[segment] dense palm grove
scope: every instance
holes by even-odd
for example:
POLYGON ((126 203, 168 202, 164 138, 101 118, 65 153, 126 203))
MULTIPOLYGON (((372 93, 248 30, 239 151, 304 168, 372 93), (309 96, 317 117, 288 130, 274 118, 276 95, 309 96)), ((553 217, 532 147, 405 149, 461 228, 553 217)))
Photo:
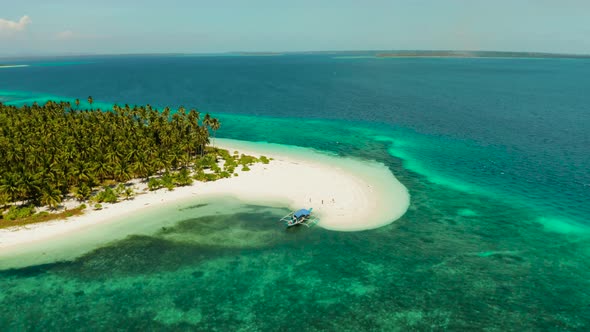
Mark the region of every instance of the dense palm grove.
MULTIPOLYGON (((26 202, 56 207, 70 192, 80 198, 89 198, 93 188, 109 181, 123 182, 138 177, 146 179, 162 170, 170 171, 186 168, 204 157, 206 146, 209 142, 209 129, 216 131, 219 127, 219 121, 206 114, 201 120, 200 113, 193 109, 188 112, 182 107, 172 115, 169 108, 159 111, 149 106, 114 106, 112 111, 105 112, 98 110, 78 110, 78 100, 73 107, 70 103, 49 101, 45 104, 17 107, 0 103, 0 206, 12 202, 26 202)), ((90 105, 93 98, 89 97, 90 105)))

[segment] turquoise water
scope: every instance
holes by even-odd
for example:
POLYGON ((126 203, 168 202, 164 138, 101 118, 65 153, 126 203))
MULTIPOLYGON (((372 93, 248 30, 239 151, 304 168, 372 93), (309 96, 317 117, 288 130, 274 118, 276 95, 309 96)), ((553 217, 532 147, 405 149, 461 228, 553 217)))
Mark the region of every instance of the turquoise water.
POLYGON ((70 260, 0 272, 1 330, 91 329, 108 330, 116 326, 129 329, 212 330, 493 330, 587 330, 590 324, 589 220, 590 162, 587 157, 590 97, 584 92, 590 81, 590 62, 585 60, 463 59, 335 59, 319 56, 285 56, 281 57, 198 57, 122 58, 70 59, 59 59, 60 65, 5 69, 0 74, 0 101, 17 104, 59 97, 84 99, 89 93, 104 107, 116 102, 195 106, 219 116, 222 122, 221 137, 304 146, 385 163, 411 192, 411 207, 403 218, 389 226, 367 232, 341 233, 316 228, 286 232, 274 222, 287 211, 250 206, 237 214, 188 218, 182 213, 170 213, 166 228, 117 241, 70 260))

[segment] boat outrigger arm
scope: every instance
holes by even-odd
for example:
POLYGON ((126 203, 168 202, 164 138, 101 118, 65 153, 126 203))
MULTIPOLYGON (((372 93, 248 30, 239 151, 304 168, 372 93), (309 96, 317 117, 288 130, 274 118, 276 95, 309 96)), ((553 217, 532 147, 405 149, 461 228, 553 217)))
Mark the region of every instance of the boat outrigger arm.
POLYGON ((318 223, 319 221, 318 217, 311 216, 312 208, 308 209, 302 209, 292 212, 280 219, 280 221, 284 222, 287 227, 290 227, 301 224, 310 227, 318 223))

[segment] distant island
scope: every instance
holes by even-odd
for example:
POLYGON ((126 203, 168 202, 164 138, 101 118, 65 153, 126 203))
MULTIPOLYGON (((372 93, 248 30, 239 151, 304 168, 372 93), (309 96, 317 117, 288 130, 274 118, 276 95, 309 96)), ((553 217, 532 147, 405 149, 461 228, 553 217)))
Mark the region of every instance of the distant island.
POLYGON ((285 53, 288 54, 314 55, 330 55, 336 58, 340 58, 344 59, 349 58, 401 58, 405 57, 408 58, 412 57, 417 58, 439 57, 458 58, 560 58, 583 59, 590 59, 590 54, 576 54, 554 53, 532 52, 485 51, 471 51, 449 50, 363 50, 359 51, 317 51, 301 52, 285 53))
POLYGON ((284 55, 284 53, 276 52, 238 52, 237 55, 246 56, 279 56, 284 55))
POLYGON ((510 52, 488 51, 395 51, 393 52, 379 52, 373 55, 378 58, 416 57, 437 57, 460 58, 590 58, 590 55, 562 54, 531 52, 510 52))
POLYGON ((374 56, 380 58, 413 57, 450 57, 457 58, 455 57, 467 58, 476 57, 472 53, 454 52, 399 52, 395 53, 378 53, 374 56))

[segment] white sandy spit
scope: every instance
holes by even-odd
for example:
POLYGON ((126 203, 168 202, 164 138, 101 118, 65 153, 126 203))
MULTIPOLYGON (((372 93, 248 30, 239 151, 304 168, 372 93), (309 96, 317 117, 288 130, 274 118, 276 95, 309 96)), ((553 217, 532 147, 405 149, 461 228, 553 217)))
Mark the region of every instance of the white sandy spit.
POLYGON ((27 67, 30 65, 0 65, 0 69, 5 68, 16 68, 27 67))
MULTIPOLYGON (((245 203, 293 208, 313 208, 313 213, 320 218, 319 226, 327 229, 341 231, 356 231, 372 229, 386 225, 401 217, 409 207, 409 195, 406 189, 383 164, 333 156, 309 149, 280 145, 217 139, 216 144, 229 150, 256 156, 264 155, 272 159, 269 164, 256 163, 248 172, 237 170, 239 176, 206 183, 196 182, 191 186, 176 188, 173 192, 164 189, 139 195, 132 200, 111 204, 102 204, 105 208, 97 211, 88 209, 83 215, 61 220, 29 225, 19 229, 0 229, 0 253, 6 253, 13 249, 34 243, 42 245, 48 241, 63 241, 70 237, 83 237, 85 233, 91 233, 98 225, 116 228, 135 213, 189 199, 198 202, 205 198, 220 196, 232 196, 245 203)), ((143 191, 147 185, 136 180, 136 191, 143 191)), ((268 227, 285 227, 278 223, 268 227)), ((80 203, 68 202, 71 207, 80 203)))

